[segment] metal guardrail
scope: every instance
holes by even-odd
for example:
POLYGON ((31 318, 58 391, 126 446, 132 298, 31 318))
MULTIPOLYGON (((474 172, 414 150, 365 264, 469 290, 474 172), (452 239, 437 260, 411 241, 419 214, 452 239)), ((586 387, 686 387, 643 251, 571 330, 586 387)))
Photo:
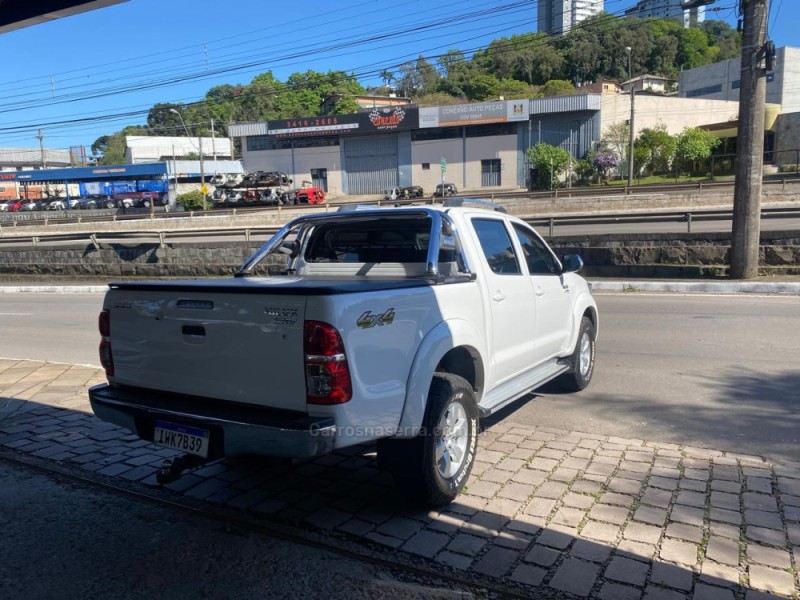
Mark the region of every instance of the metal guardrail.
MULTIPOLYGON (((25 243, 37 246, 43 243, 72 242, 87 242, 99 249, 103 243, 134 243, 138 240, 158 240, 159 245, 163 247, 170 241, 178 242, 182 239, 202 237, 222 237, 243 236, 247 243, 256 235, 272 235, 279 230, 280 226, 233 226, 229 227, 200 227, 192 229, 166 230, 158 228, 136 231, 98 232, 57 232, 32 235, 15 235, 11 237, 0 237, 0 246, 25 243)), ((548 229, 550 239, 555 237, 557 226, 594 225, 628 223, 685 223, 687 233, 692 233, 693 222, 732 219, 733 211, 729 209, 699 209, 694 211, 662 211, 592 214, 573 214, 539 218, 535 217, 524 219, 533 226, 548 229)), ((762 209, 761 219, 800 218, 800 207, 771 207, 762 209)))

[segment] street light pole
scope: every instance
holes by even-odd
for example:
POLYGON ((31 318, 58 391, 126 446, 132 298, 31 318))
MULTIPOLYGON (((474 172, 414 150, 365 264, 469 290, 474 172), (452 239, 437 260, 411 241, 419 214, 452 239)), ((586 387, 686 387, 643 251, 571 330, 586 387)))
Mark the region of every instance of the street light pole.
POLYGON ((634 147, 635 127, 634 123, 635 109, 635 92, 632 74, 632 47, 625 47, 628 54, 629 77, 630 93, 630 110, 629 133, 629 146, 628 169, 628 180, 627 185, 632 187, 634 172, 634 147))
MULTIPOLYGON (((206 196, 205 189, 206 191, 203 160, 202 141, 202 137, 199 137, 199 145, 198 149, 199 153, 201 188, 203 211, 207 210, 206 196)), ((180 112, 176 108, 171 108, 168 110, 178 116, 190 142, 194 145, 191 141, 191 136, 180 112)))

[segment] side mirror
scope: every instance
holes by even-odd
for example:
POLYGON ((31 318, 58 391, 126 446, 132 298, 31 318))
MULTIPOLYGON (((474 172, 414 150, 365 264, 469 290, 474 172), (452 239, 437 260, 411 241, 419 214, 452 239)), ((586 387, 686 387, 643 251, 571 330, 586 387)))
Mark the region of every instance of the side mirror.
POLYGON ((578 255, 574 254, 565 255, 562 259, 562 273, 573 273, 577 272, 581 270, 584 264, 582 258, 578 255))

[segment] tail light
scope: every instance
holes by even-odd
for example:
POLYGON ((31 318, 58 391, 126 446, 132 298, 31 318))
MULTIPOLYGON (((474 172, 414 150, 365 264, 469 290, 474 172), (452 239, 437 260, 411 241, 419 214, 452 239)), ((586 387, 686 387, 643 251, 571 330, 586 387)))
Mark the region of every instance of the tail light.
POLYGON ((352 397, 352 385, 347 360, 345 355, 343 341, 338 331, 331 325, 317 321, 305 321, 304 328, 304 345, 307 398, 309 404, 329 405, 347 403, 352 397))
POLYGON ((110 309, 104 309, 99 313, 98 324, 101 339, 99 349, 100 362, 104 369, 107 376, 114 376, 114 371, 113 358, 112 354, 110 336, 110 309))

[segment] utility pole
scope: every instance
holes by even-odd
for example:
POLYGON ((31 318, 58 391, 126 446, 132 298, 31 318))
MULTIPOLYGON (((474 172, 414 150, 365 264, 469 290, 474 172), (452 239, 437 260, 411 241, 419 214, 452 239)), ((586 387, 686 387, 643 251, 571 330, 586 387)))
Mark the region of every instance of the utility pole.
POLYGON ((739 0, 744 19, 743 28, 737 152, 735 163, 735 181, 730 261, 730 278, 735 279, 749 279, 758 276, 760 230, 760 212, 763 170, 764 116, 767 64, 771 67, 772 57, 767 46, 766 33, 768 13, 768 0, 739 0))
POLYGON ((206 211, 207 209, 206 195, 207 189, 205 184, 204 165, 203 151, 202 140, 202 136, 198 137, 199 145, 200 171, 201 184, 202 202, 203 210, 206 211))
POLYGON ((628 173, 628 180, 627 184, 629 188, 633 185, 634 168, 634 150, 635 128, 634 122, 635 110, 635 88, 632 76, 632 47, 626 47, 628 56, 630 95, 630 110, 629 133, 628 173))
POLYGON ((37 136, 38 137, 40 146, 41 162, 42 168, 46 169, 47 165, 46 164, 46 155, 43 143, 43 139, 44 137, 40 128, 37 136))

